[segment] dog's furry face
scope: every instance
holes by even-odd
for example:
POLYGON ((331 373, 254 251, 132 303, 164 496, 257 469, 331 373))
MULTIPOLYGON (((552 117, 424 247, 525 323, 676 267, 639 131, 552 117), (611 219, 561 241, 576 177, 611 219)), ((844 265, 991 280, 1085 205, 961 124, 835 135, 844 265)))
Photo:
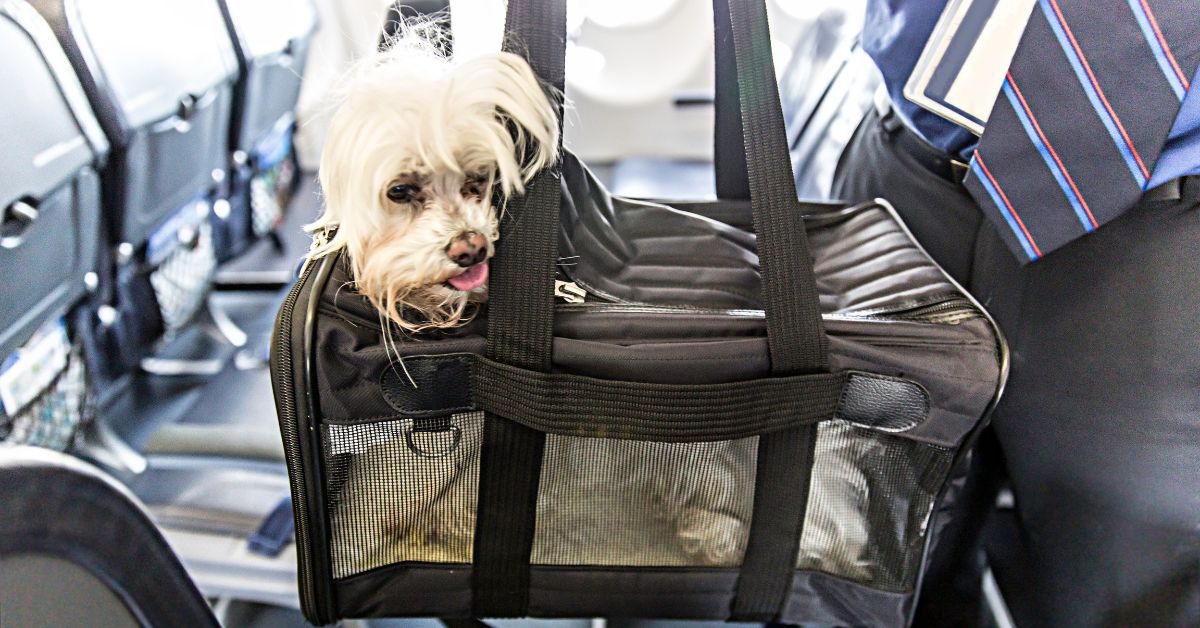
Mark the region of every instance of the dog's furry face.
POLYGON ((332 119, 320 165, 320 178, 325 198, 325 212, 309 229, 337 228, 335 237, 309 254, 312 259, 345 248, 350 256, 357 291, 366 296, 382 314, 409 331, 464 323, 468 303, 486 299, 487 263, 500 232, 492 194, 506 196, 523 192, 526 181, 557 158, 558 130, 557 116, 534 73, 520 56, 498 52, 459 62, 445 57, 419 35, 407 34, 394 42, 389 48, 354 66, 339 90, 342 100, 332 119))

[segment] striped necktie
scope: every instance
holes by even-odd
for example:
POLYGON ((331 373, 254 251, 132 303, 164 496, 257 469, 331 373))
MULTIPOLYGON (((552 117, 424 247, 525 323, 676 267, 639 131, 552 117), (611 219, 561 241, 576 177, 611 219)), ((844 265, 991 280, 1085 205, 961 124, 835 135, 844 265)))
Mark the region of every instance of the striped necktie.
POLYGON ((1134 205, 1146 188, 1200 60, 1200 12, 1194 0, 1038 0, 970 165, 965 185, 1013 251, 1024 262, 1032 261, 1116 218, 1134 205))

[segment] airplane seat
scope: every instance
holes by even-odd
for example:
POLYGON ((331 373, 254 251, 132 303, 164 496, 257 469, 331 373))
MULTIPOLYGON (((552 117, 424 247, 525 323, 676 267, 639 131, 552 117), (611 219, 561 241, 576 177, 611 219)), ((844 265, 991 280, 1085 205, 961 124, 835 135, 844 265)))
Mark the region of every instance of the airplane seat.
POLYGON ((168 3, 152 0, 30 0, 49 25, 70 60, 112 149, 101 176, 103 206, 99 314, 91 323, 90 346, 100 382, 114 382, 141 367, 159 373, 210 373, 218 367, 211 361, 155 361, 151 354, 207 313, 207 294, 216 265, 211 222, 224 219, 212 211, 219 185, 225 178, 230 116, 237 62, 217 4, 209 0, 180 0, 168 3))
POLYGON ((40 448, 21 446, 0 446, 0 545, 0 605, 5 625, 20 626, 52 625, 123 626, 218 626, 209 607, 166 542, 137 501, 121 484, 100 470, 73 457, 40 448))
POLYGON ((0 442, 31 444, 61 450, 69 449, 92 416, 88 386, 90 368, 83 355, 77 322, 95 315, 90 292, 96 288, 101 186, 98 170, 103 167, 110 148, 65 55, 48 27, 28 5, 16 2, 0 2, 0 82, 18 97, 0 99, 0 137, 4 137, 4 154, 0 161, 0 275, 9 278, 0 305, 0 442))
MULTIPOLYGON (((236 257, 257 239, 270 236, 277 249, 282 246, 276 232, 300 181, 300 174, 292 142, 296 120, 294 114, 312 36, 318 22, 316 9, 311 0, 218 0, 223 19, 234 43, 239 69, 235 86, 229 138, 228 191, 228 217, 216 233, 218 259, 223 262, 236 257)), ((246 280, 236 282, 245 287, 246 280)))
MULTIPOLYGON (((178 523, 187 533, 205 532, 209 541, 194 554, 224 561, 224 548, 245 548, 247 530, 277 507, 288 490, 266 369, 257 379, 225 359, 220 378, 129 376, 153 339, 136 332, 138 318, 162 321, 167 307, 175 313, 207 296, 207 285, 192 283, 197 292, 171 295, 175 302, 164 303, 152 293, 158 279, 188 282, 187 266, 198 266, 203 280, 216 264, 210 238, 215 172, 223 172, 228 156, 229 116, 236 59, 216 1, 160 3, 155 0, 27 2, 0 0, 0 80, 21 98, 0 99, 0 136, 7 140, 0 164, 0 273, 21 279, 8 284, 0 304, 0 442, 38 445, 68 451, 100 465, 137 490, 157 499, 152 516, 178 523), (159 437, 168 453, 147 459, 141 443, 128 443, 130 423, 151 434, 198 402, 242 401, 252 405, 241 412, 218 407, 198 408, 214 429, 159 437), (221 378, 223 388, 206 385, 221 378)), ((280 577, 271 580, 269 601, 285 603, 295 598, 294 569, 283 556, 269 562, 280 577)), ((268 293, 256 306, 264 342, 275 304, 268 293)), ((51 497, 33 485, 13 484, 3 484, 38 502, 51 497)), ((41 518, 40 530, 51 535, 55 525, 75 525, 41 518)), ((232 568, 221 572, 245 579, 254 575, 232 568)), ((6 515, 16 502, 3 500, 6 515)))

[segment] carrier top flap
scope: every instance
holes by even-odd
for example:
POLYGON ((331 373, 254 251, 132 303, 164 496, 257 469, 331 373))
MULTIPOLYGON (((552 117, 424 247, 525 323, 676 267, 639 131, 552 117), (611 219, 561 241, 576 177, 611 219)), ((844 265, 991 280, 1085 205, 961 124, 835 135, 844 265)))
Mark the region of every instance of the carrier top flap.
MULTIPOLYGON (((605 301, 724 310, 762 310, 755 235, 707 217, 658 203, 612 196, 575 155, 565 152, 562 168, 563 201, 560 213, 559 274, 605 301)), ((908 302, 961 293, 915 243, 885 203, 854 208, 827 204, 805 204, 806 224, 813 255, 821 310, 826 314, 893 307, 908 302)))
MULTIPOLYGON (((584 303, 558 302, 554 317, 553 370, 606 379, 668 384, 733 382, 769 375, 765 319, 759 308, 755 236, 723 223, 661 204, 612 197, 581 163, 569 154, 564 165, 564 188, 575 202, 563 202, 559 277, 575 282, 587 293, 584 303)), ((930 417, 906 432, 908 437, 946 445, 959 443, 994 396, 1002 359, 990 320, 983 311, 929 260, 886 204, 872 203, 853 207, 816 206, 823 211, 805 217, 817 271, 817 284, 834 368, 870 371, 886 376, 911 377, 929 389, 932 402, 930 417)), ((318 362, 319 380, 328 393, 319 396, 328 421, 359 422, 397 413, 381 393, 365 399, 362 391, 392 374, 398 382, 396 357, 484 352, 487 308, 465 327, 411 335, 392 327, 393 342, 383 343, 381 317, 365 298, 356 293, 346 258, 331 262, 327 280, 320 287, 322 324, 317 326, 318 350, 338 357, 318 362)))

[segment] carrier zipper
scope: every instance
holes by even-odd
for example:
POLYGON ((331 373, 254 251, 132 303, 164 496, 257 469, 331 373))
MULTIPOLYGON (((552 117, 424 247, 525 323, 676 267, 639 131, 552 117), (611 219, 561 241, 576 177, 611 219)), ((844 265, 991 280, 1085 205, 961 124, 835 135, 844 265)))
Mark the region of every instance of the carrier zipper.
MULTIPOLYGON (((635 314, 698 314, 747 318, 766 318, 763 310, 744 308, 709 308, 680 305, 658 305, 621 300, 606 294, 584 289, 579 283, 555 280, 555 297, 560 300, 554 306, 556 311, 566 312, 594 310, 612 313, 635 314)), ((969 299, 952 295, 942 295, 909 301, 892 306, 827 314, 827 318, 858 320, 896 320, 937 324, 953 324, 982 316, 969 299)), ((378 321, 368 319, 344 310, 332 310, 323 305, 322 309, 373 329, 381 329, 378 321)))
POLYGON ((909 301, 901 304, 885 307, 845 312, 837 315, 842 318, 896 320, 951 325, 967 320, 981 317, 982 315, 970 299, 955 295, 941 295, 909 301))
POLYGON ((751 318, 766 318, 763 310, 727 308, 704 308, 698 307, 655 305, 632 302, 618 302, 588 301, 577 303, 559 303, 555 305, 556 311, 573 311, 593 309, 613 313, 643 313, 666 314, 704 314, 733 316, 751 318))
MULTIPOLYGON (((306 615, 310 617, 332 619, 332 600, 315 586, 309 506, 303 480, 299 476, 302 467, 297 409, 295 402, 296 389, 294 380, 291 345, 292 341, 294 310, 300 295, 317 265, 306 258, 298 279, 289 291, 281 306, 279 323, 275 340, 275 353, 279 362, 276 396, 280 401, 279 414, 283 427, 282 432, 289 475, 295 501, 296 527, 295 533, 298 568, 299 584, 302 589, 300 599, 306 615)), ((314 236, 315 247, 320 236, 314 236)))
POLYGON ((562 299, 567 303, 575 304, 584 303, 588 293, 576 283, 560 280, 555 280, 554 296, 562 299))
MULTIPOLYGON (((605 311, 617 313, 659 313, 666 314, 691 313, 765 318, 762 310, 731 308, 707 308, 678 305, 674 306, 656 305, 625 300, 595 288, 573 277, 567 269, 560 267, 560 275, 567 279, 555 279, 554 296, 562 301, 555 305, 556 310, 569 311, 577 309, 601 308, 605 311)), ((890 306, 837 313, 831 316, 838 318, 896 320, 950 325, 982 316, 971 300, 956 294, 942 294, 903 302, 890 306)))
POLYGON ((554 287, 554 297, 568 304, 579 304, 595 302, 628 304, 632 302, 617 297, 575 278, 569 269, 560 265, 557 272, 554 287))
MULTIPOLYGON (((894 306, 856 311, 841 312, 827 316, 832 318, 860 320, 895 320, 949 325, 982 316, 969 300, 961 297, 944 295, 939 297, 908 302, 894 306)), ((656 305, 628 302, 601 302, 597 301, 575 302, 556 303, 556 310, 564 311, 596 309, 614 313, 695 314, 721 315, 751 318, 765 318, 763 310, 728 308, 729 309, 656 305)))

